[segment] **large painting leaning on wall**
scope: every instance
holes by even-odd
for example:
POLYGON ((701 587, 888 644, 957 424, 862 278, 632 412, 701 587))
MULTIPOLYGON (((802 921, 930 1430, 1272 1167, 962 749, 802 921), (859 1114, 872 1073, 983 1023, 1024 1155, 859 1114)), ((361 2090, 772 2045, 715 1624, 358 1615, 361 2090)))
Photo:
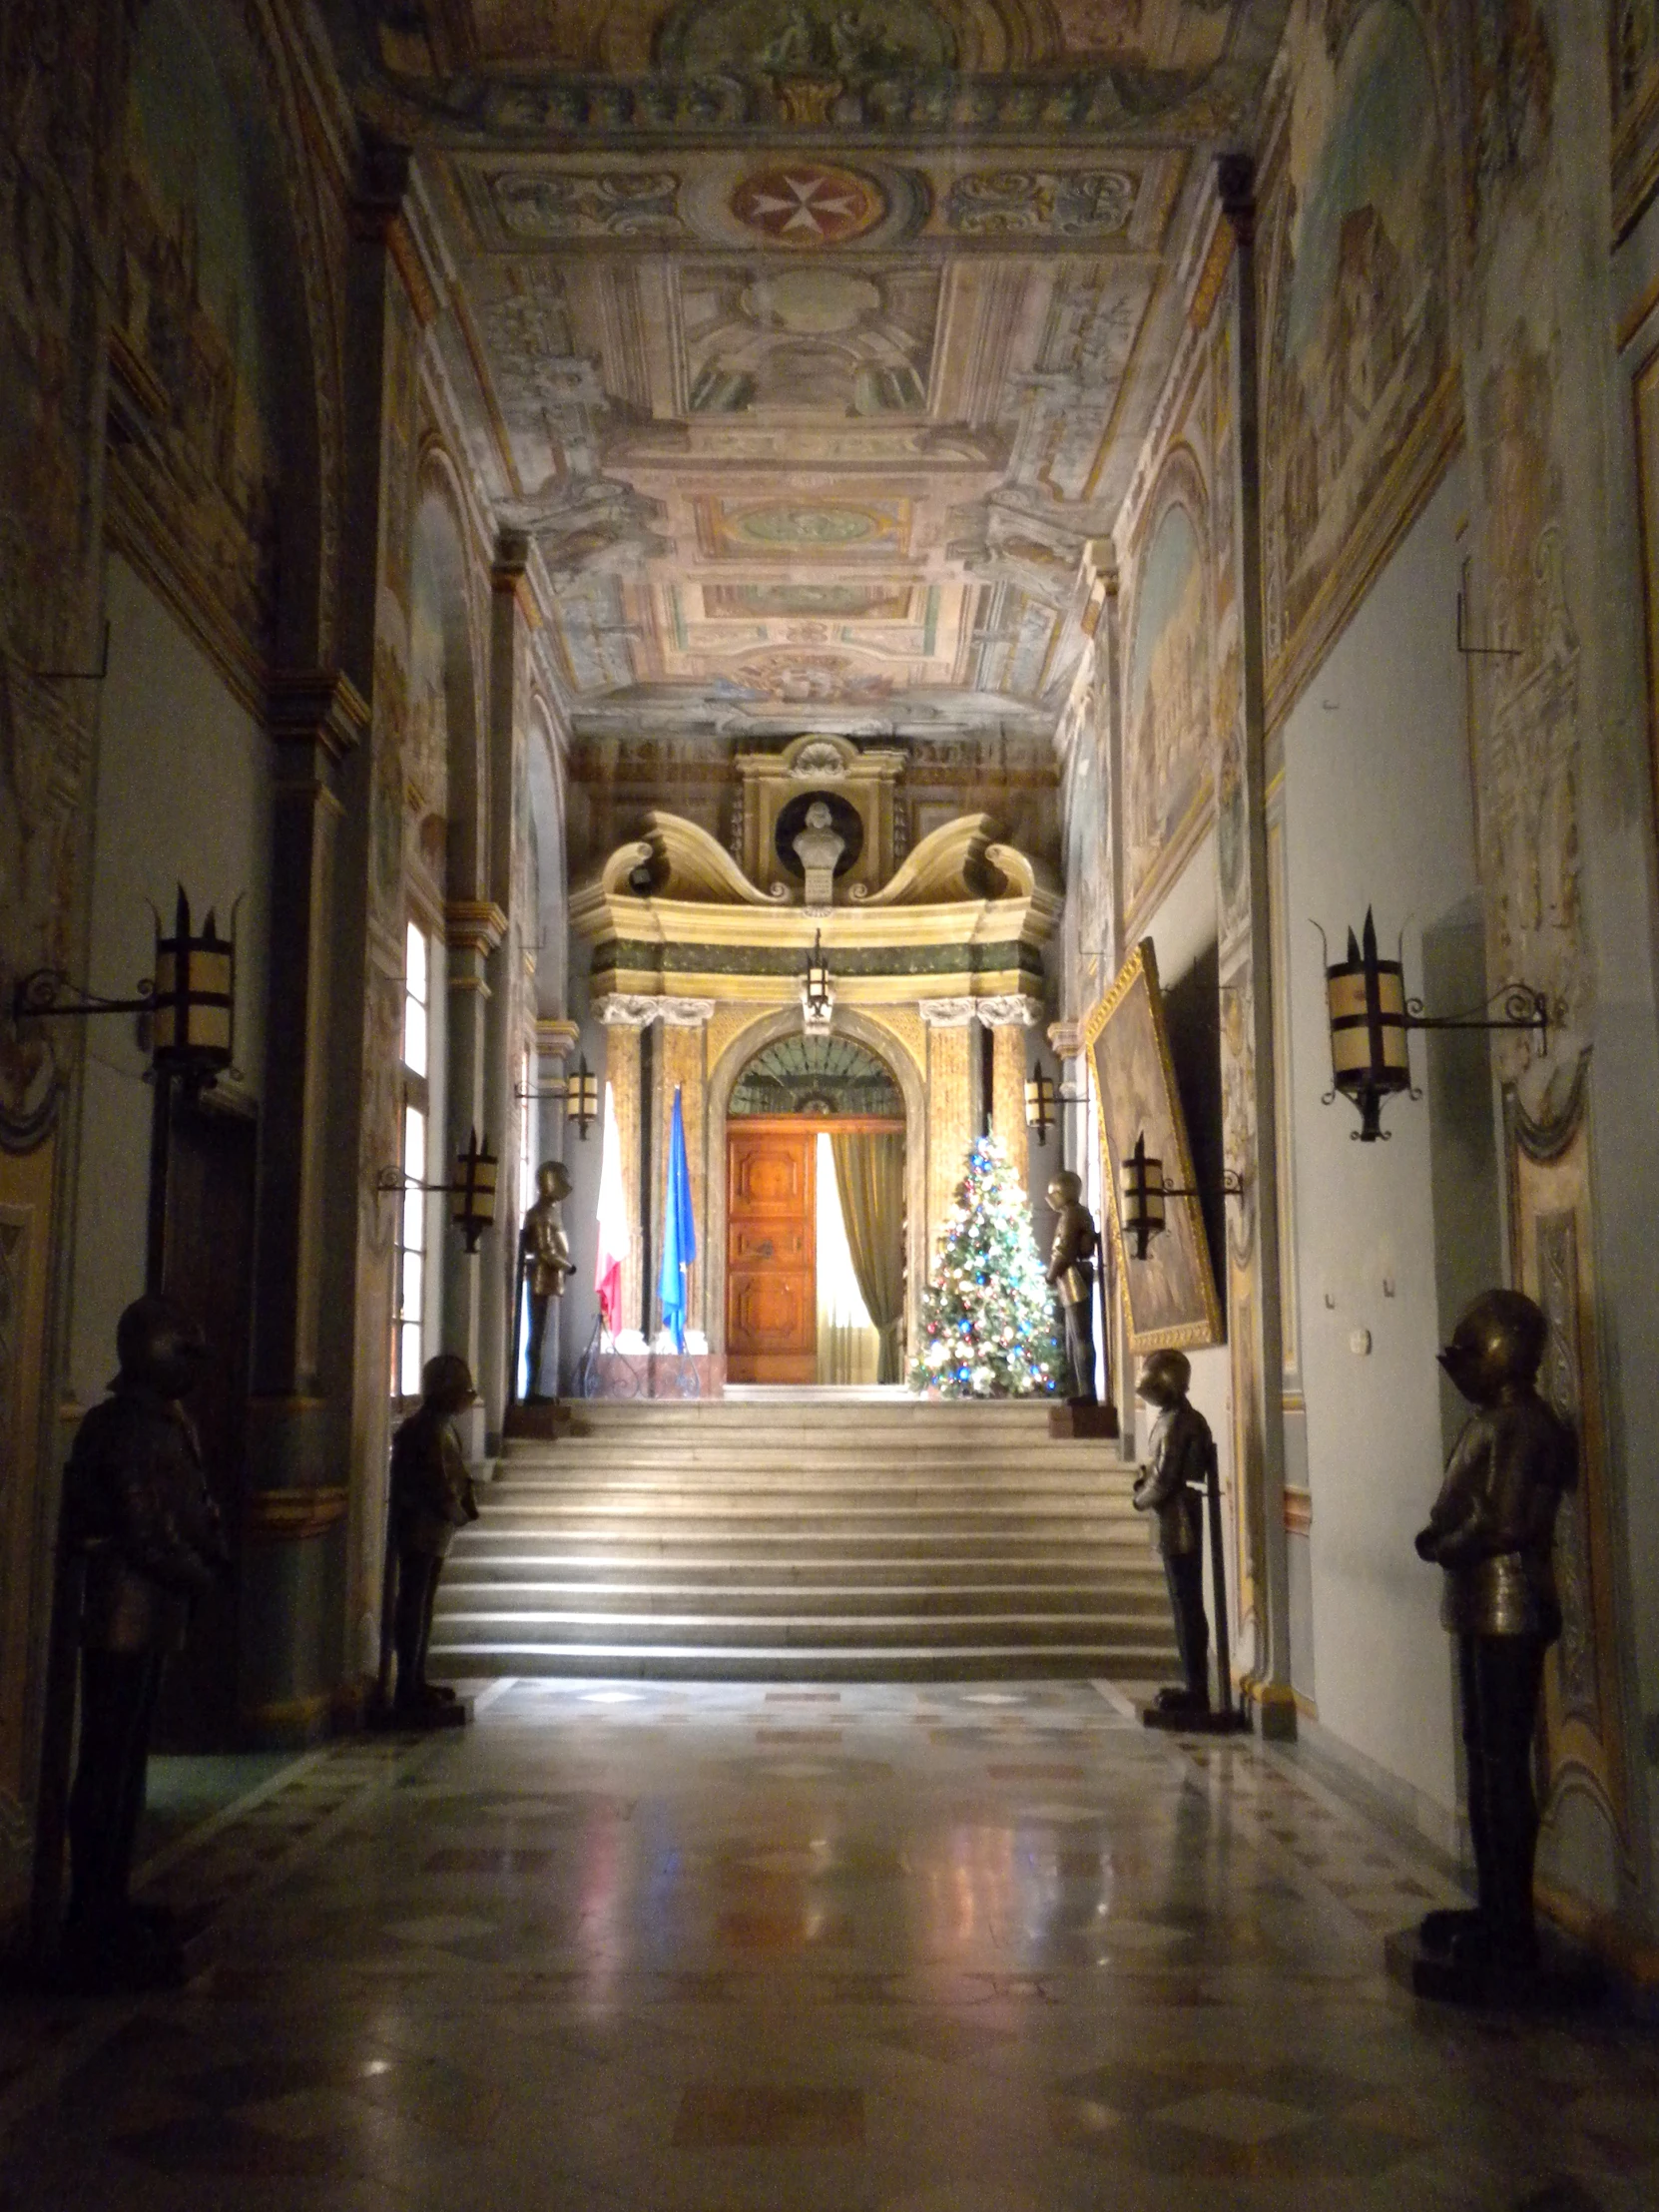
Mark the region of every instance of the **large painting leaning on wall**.
POLYGON ((1092 1055, 1104 1155, 1129 1314, 1131 1350, 1139 1354, 1163 1348, 1191 1349, 1220 1343, 1225 1332, 1200 1205, 1193 1196, 1168 1200, 1166 1229, 1152 1241, 1144 1262, 1125 1249, 1121 1226, 1122 1164, 1144 1133, 1147 1155, 1161 1159, 1166 1183, 1191 1191, 1195 1181, 1183 1113, 1175 1085, 1153 943, 1141 942, 1086 1025, 1086 1044, 1092 1055))
POLYGON ((1124 810, 1128 905, 1141 900, 1161 860, 1208 799, 1211 744, 1210 630, 1206 602, 1203 546, 1187 505, 1173 499, 1164 507, 1151 536, 1138 578, 1125 722, 1124 810))

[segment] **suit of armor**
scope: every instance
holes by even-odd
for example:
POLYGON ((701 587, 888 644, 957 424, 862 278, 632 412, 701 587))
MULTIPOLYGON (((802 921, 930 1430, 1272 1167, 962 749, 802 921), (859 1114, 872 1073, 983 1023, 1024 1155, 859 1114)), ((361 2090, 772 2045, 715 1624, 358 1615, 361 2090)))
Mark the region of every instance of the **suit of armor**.
POLYGON ((1456 1639, 1471 1841, 1476 1864, 1478 1909, 1472 1914, 1432 1914, 1422 1926, 1424 1943, 1461 1956, 1528 1968, 1538 1953, 1531 1893, 1539 1817, 1530 1775, 1532 1741, 1545 1652, 1562 1628, 1550 1554, 1560 1497, 1576 1483, 1575 1437, 1536 1393, 1535 1379, 1547 1341, 1547 1322, 1538 1307, 1518 1293, 1494 1290, 1472 1303, 1440 1358, 1449 1378, 1476 1408, 1455 1444, 1427 1525, 1415 1539, 1419 1557, 1445 1570, 1441 1621, 1456 1639))
POLYGON ((1163 1351, 1151 1355, 1142 1373, 1138 1395, 1161 1409, 1149 1441, 1148 1461, 1132 1489, 1136 1509, 1156 1514, 1158 1546, 1162 1554, 1185 1681, 1182 1687, 1159 1692, 1160 1707, 1209 1711, 1209 1627, 1203 1602, 1203 1501, 1216 1449, 1208 1421, 1187 1399, 1191 1365, 1179 1352, 1163 1351))
POLYGON ((541 1398, 541 1368, 550 1301, 563 1297, 566 1279, 575 1272, 568 1239, 561 1222, 560 1206, 571 1190, 570 1176, 561 1162, 547 1161, 537 1169, 537 1199, 527 1211, 521 1228, 520 1249, 528 1294, 529 1316, 526 1397, 541 1398))
POLYGON ((1082 1183, 1073 1171, 1060 1171, 1048 1186, 1048 1203, 1058 1217, 1046 1278, 1059 1294, 1064 1322, 1066 1351, 1071 1384, 1068 1395, 1075 1402, 1096 1403, 1094 1329, 1094 1260, 1099 1243, 1093 1218, 1081 1201, 1082 1183))
POLYGON ((200 1330, 161 1298, 145 1298, 126 1309, 118 1327, 119 1376, 78 1429, 65 1474, 64 1542, 82 1564, 79 1752, 69 1807, 71 1894, 66 1939, 88 1973, 117 1981, 167 1978, 165 1932, 131 1906, 128 1893, 135 1840, 143 1808, 148 1747, 167 1657, 183 1647, 192 1602, 228 1570, 229 1560, 216 1507, 208 1490, 195 1429, 179 1401, 199 1377, 206 1350, 200 1330))
POLYGON ((392 1442, 390 1481, 390 1540, 396 1556, 397 1584, 393 1615, 393 1635, 396 1658, 395 1709, 402 1718, 418 1720, 437 1705, 453 1703, 453 1693, 427 1684, 425 1673, 436 1590, 443 1563, 456 1529, 479 1516, 473 1486, 453 1424, 453 1416, 473 1401, 475 1394, 467 1363, 454 1354, 439 1354, 424 1365, 422 1405, 399 1425, 392 1442))

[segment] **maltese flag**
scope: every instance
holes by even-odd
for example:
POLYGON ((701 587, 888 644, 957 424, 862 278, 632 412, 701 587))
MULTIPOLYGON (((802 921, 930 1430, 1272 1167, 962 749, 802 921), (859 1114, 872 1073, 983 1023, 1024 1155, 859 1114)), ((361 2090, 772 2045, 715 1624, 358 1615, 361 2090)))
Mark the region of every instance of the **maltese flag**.
POLYGON ((601 1148, 601 1167, 597 1215, 597 1244, 595 1270, 595 1289, 607 1331, 614 1337, 618 1334, 622 1268, 628 1247, 628 1225, 613 1088, 607 1080, 604 1096, 601 1148))

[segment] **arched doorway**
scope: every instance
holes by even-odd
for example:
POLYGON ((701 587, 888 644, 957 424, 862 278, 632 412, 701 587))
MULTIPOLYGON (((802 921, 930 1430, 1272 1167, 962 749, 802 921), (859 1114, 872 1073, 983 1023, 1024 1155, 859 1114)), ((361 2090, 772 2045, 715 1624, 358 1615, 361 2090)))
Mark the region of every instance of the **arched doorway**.
POLYGON ((727 1107, 725 1134, 726 1261, 725 1332, 727 1381, 732 1383, 891 1383, 901 1380, 906 1282, 906 1101, 897 1076, 877 1050, 847 1035, 813 1036, 798 1029, 759 1044, 737 1074, 727 1107))

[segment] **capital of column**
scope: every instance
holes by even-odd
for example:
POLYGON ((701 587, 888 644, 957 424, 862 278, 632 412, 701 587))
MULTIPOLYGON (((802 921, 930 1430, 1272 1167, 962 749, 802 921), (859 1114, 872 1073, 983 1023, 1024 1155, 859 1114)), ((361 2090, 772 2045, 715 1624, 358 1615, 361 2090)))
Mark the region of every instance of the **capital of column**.
POLYGON ((924 1025, 930 1028, 950 1028, 966 1026, 974 1019, 978 1011, 979 1001, 970 996, 924 999, 918 1002, 917 1011, 924 1025))
POLYGON ((1074 1058, 1084 1051, 1083 1028, 1080 1022, 1061 1020, 1048 1025, 1046 1034, 1051 1048, 1058 1059, 1074 1058))
POLYGON ((540 629, 542 617, 527 576, 532 542, 526 532, 504 528, 498 535, 495 557, 491 570, 491 587, 497 595, 512 598, 530 629, 540 629))
POLYGON ((643 1028, 660 1019, 668 1027, 694 1028, 705 1026, 713 1017, 717 1003, 712 999, 637 993, 611 993, 597 1001, 593 1009, 597 1019, 607 1027, 643 1028))
POLYGON ((318 746, 331 762, 341 762, 359 743, 370 722, 370 709, 349 678, 340 670, 278 671, 270 678, 266 721, 272 737, 279 746, 318 746))
POLYGON ((445 941, 449 949, 486 956, 501 943, 507 928, 507 914, 492 900, 458 900, 445 902, 443 910, 445 941))
POLYGON ((1025 993, 991 994, 974 1002, 979 1020, 988 1028, 1010 1027, 1031 1028, 1040 1023, 1044 1009, 1041 1000, 1025 993))
POLYGON ((534 1024, 537 1057, 562 1063, 579 1042, 580 1032, 576 1024, 564 1018, 536 1017, 534 1024))

